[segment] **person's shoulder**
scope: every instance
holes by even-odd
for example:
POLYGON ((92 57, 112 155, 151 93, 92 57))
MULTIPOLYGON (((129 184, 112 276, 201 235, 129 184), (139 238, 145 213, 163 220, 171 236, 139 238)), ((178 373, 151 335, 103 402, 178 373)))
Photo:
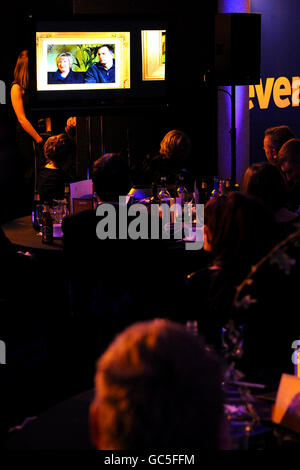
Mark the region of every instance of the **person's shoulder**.
POLYGON ((81 80, 84 77, 85 73, 86 72, 80 71, 76 71, 70 70, 69 74, 69 78, 70 77, 75 81, 81 80))
POLYGON ((59 71, 49 71, 48 74, 48 78, 52 78, 56 77, 56 76, 58 72, 59 71))
POLYGON ((59 76, 59 71, 57 70, 58 71, 48 72, 48 84, 56 84, 58 82, 59 76))
POLYGON ((21 85, 15 82, 14 81, 11 85, 11 94, 23 94, 24 92, 24 90, 21 86, 21 85))
POLYGON ((95 210, 94 210, 86 209, 88 210, 83 210, 69 215, 64 218, 63 221, 67 221, 72 223, 72 221, 76 222, 78 220, 89 220, 91 219, 96 220, 96 214, 95 210))
POLYGON ((217 270, 211 269, 207 266, 205 267, 199 269, 199 270, 192 272, 187 275, 187 281, 188 285, 198 285, 198 284, 203 282, 204 281, 210 281, 213 276, 214 276, 216 272, 220 272, 217 270))
POLYGON ((85 260, 83 259, 89 260, 91 254, 95 252, 96 236, 96 218, 95 211, 91 210, 85 210, 70 215, 63 218, 62 223, 63 241, 65 254, 72 257, 72 263, 79 259, 85 260))
POLYGON ((95 64, 90 65, 88 69, 89 70, 96 70, 97 69, 99 64, 97 63, 93 63, 95 64))
POLYGON ((39 179, 40 177, 52 179, 56 179, 62 175, 64 174, 63 170, 58 168, 59 169, 49 168, 45 166, 39 172, 39 179))
POLYGON ((69 227, 80 226, 88 226, 92 223, 96 224, 96 214, 94 210, 84 210, 79 212, 71 214, 65 217, 64 218, 62 222, 62 227, 63 231, 69 228, 69 227))
POLYGON ((51 170, 48 168, 46 168, 45 166, 41 168, 38 173, 38 180, 42 179, 48 176, 48 175, 51 170))
POLYGON ((92 64, 92 66, 91 64, 85 73, 85 78, 95 78, 95 76, 97 73, 97 68, 96 64, 92 64))

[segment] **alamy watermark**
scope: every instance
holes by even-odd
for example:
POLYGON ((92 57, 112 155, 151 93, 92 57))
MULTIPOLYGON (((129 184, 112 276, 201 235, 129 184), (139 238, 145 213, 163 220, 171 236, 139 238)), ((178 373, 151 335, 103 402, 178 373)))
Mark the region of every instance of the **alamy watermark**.
POLYGON ((6 345, 4 341, 0 340, 0 365, 5 365, 6 363, 6 345))
POLYGON ((6 104, 6 86, 4 81, 2 80, 0 80, 0 104, 6 104))
POLYGON ((171 207, 168 203, 154 204, 150 204, 150 209, 145 205, 140 203, 126 204, 126 196, 119 196, 118 216, 114 204, 104 203, 97 206, 96 215, 102 218, 97 224, 96 229, 96 234, 99 239, 130 239, 134 240, 141 239, 150 239, 152 240, 165 239, 185 240, 185 250, 200 250, 203 246, 204 204, 172 204, 171 207), (163 229, 160 234, 160 226, 162 223, 163 229), (130 216, 130 222, 127 221, 130 216))
POLYGON ((296 340, 294 341, 293 342, 291 347, 295 350, 294 351, 292 355, 292 362, 296 367, 299 363, 300 365, 300 340, 296 340))

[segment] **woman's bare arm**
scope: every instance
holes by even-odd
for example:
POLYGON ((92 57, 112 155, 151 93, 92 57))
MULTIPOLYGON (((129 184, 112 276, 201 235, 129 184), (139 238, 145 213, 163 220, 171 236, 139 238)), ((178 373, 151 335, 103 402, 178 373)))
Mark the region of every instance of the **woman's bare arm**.
POLYGON ((38 143, 43 141, 42 137, 38 134, 32 125, 26 117, 23 103, 22 90, 18 84, 14 84, 11 89, 11 97, 12 105, 18 120, 20 124, 27 133, 38 143))

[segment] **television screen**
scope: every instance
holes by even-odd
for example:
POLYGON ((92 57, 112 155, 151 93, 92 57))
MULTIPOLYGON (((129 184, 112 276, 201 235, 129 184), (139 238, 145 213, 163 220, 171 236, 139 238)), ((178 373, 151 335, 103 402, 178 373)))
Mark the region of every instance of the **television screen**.
POLYGON ((41 32, 36 32, 37 80, 37 91, 66 90, 125 89, 130 87, 130 32, 41 32))
POLYGON ((167 23, 162 21, 148 22, 137 20, 119 22, 103 19, 90 21, 76 19, 65 21, 37 21, 35 27, 34 48, 34 74, 35 108, 59 108, 65 105, 72 108, 95 108, 103 106, 142 105, 167 102, 167 75, 166 71, 167 59, 167 23))

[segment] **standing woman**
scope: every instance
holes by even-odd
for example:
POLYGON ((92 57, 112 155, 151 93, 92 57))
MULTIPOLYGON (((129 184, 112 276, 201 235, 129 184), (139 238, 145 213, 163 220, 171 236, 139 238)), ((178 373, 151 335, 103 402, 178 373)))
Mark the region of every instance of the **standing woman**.
POLYGON ((23 50, 19 56, 14 71, 14 80, 11 87, 11 100, 13 109, 17 118, 16 127, 16 141, 18 154, 21 161, 19 163, 21 180, 22 199, 25 204, 24 210, 29 210, 33 199, 34 185, 34 151, 33 142, 42 143, 43 139, 35 129, 31 122, 30 109, 29 71, 28 66, 28 50, 23 50))

